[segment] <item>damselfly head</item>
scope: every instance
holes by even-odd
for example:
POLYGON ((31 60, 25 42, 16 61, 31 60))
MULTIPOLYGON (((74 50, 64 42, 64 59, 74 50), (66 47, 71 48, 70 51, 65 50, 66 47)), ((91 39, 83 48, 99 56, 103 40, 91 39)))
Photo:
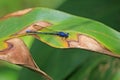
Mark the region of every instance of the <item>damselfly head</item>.
POLYGON ((58 34, 61 38, 62 37, 68 38, 69 37, 69 33, 62 32, 58 32, 57 36, 58 34))

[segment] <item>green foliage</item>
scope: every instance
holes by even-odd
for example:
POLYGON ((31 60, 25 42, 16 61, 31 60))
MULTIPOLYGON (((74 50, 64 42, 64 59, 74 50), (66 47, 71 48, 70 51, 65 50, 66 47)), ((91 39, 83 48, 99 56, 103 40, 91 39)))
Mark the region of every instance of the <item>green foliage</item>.
MULTIPOLYGON (((92 52, 82 50, 74 49, 65 49, 67 50, 55 49, 50 47, 45 44, 42 43, 37 40, 36 39, 33 43, 32 47, 30 49, 33 56, 39 67, 46 72, 56 80, 85 80, 85 79, 92 80, 96 80, 94 79, 101 80, 119 80, 120 76, 119 64, 119 60, 114 58, 92 52), (101 67, 100 69, 101 65, 103 65, 102 68, 101 67)), ((75 0, 68 0, 62 4, 58 9, 77 15, 87 17, 89 18, 98 20, 118 30, 120 29, 119 24, 120 26, 120 23, 117 21, 120 21, 118 15, 119 17, 119 10, 120 4, 119 6, 120 1, 109 1, 109 2, 106 0, 94 0, 90 1, 86 0, 79 0, 81 1, 75 0)), ((34 2, 28 1, 29 2, 24 4, 25 6, 19 1, 23 1, 21 0, 16 0, 12 1, 4 0, 5 1, 0 1, 1 7, 1 12, 4 12, 0 14, 1 15, 3 15, 5 13, 10 12, 21 9, 30 7, 34 7, 35 5, 39 6, 41 5, 35 4, 31 4, 36 2, 35 0, 34 2), (9 4, 10 6, 6 7, 8 8, 2 7, 3 6, 1 5, 5 6, 9 4), (8 3, 12 2, 11 5, 8 3), (12 4, 14 1, 14 5, 12 4), (16 6, 21 5, 18 7, 16 6)), ((23 69, 20 74, 21 74, 19 80, 40 80, 40 76, 38 74, 28 70, 24 69, 23 69)), ((11 80, 17 80, 16 76, 18 76, 19 74, 18 75, 16 74, 11 80)), ((10 70, 8 71, 12 73, 7 74, 6 72, 6 75, 14 74, 17 72, 13 73, 11 72, 14 72, 10 70)), ((11 77, 4 77, 4 79, 9 80, 11 79, 9 78, 11 77)), ((59 5, 59 3, 54 4, 57 5, 59 5)), ((50 2, 53 3, 55 2, 50 2)))
MULTIPOLYGON (((41 21, 45 21, 51 23, 52 25, 48 27, 50 29, 56 31, 62 32, 62 31, 66 32, 70 34, 68 38, 69 41, 75 41, 77 37, 78 39, 78 34, 86 35, 91 37, 96 40, 107 49, 112 52, 116 54, 119 54, 120 52, 119 46, 120 40, 120 33, 112 29, 101 23, 88 19, 71 15, 69 14, 54 10, 46 8, 34 8, 33 10, 22 16, 18 17, 12 17, 5 20, 3 20, 0 22, 1 26, 0 28, 0 32, 4 31, 0 37, 1 42, 12 37, 9 36, 12 35, 26 28, 35 22, 41 21), (12 23, 13 22, 15 23, 12 23), (8 28, 10 29, 7 29, 8 28)), ((65 41, 61 40, 62 39, 55 36, 47 36, 38 34, 41 38, 39 39, 46 43, 50 45, 51 46, 58 48, 69 48, 66 44, 65 46, 65 41), (51 39, 52 37, 52 41, 51 39)), ((39 31, 44 31, 49 32, 46 28, 39 31)), ((23 34, 18 34, 21 35, 23 34)), ((2 43, 1 45, 3 45, 2 43)))

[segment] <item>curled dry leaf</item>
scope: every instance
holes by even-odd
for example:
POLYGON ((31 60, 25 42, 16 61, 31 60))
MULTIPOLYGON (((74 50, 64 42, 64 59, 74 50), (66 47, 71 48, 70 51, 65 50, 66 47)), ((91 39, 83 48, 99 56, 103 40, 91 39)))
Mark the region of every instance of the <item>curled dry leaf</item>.
POLYGON ((30 54, 29 50, 28 49, 22 40, 18 38, 12 38, 14 39, 7 40, 6 43, 7 43, 9 47, 6 49, 2 51, 0 51, 0 59, 3 60, 4 60, 11 63, 23 66, 33 70, 41 74, 48 80, 52 80, 46 73, 39 69, 39 68, 34 61, 30 54))

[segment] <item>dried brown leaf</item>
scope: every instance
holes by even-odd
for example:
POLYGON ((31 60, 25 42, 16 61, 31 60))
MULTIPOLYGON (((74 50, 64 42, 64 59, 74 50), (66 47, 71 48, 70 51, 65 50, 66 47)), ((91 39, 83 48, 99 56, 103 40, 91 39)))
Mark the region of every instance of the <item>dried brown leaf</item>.
POLYGON ((118 57, 119 59, 120 56, 116 54, 114 54, 110 51, 107 49, 102 45, 94 39, 88 36, 79 34, 80 35, 76 35, 78 36, 77 40, 69 40, 68 43, 69 47, 72 48, 80 48, 92 51, 99 52, 103 54, 106 54, 114 57, 118 57))
POLYGON ((0 51, 0 59, 3 60, 4 60, 11 63, 23 66, 35 71, 41 74, 48 80, 52 80, 51 77, 48 76, 44 71, 40 70, 38 66, 37 66, 35 62, 31 56, 29 50, 28 49, 22 40, 18 38, 12 38, 14 39, 7 40, 6 43, 7 43, 9 47, 6 49, 2 51, 0 51))

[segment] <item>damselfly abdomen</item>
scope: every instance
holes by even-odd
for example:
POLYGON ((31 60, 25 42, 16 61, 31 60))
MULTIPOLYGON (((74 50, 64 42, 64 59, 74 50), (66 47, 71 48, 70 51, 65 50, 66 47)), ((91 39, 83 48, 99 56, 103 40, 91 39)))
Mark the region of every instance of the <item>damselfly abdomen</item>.
POLYGON ((41 32, 28 30, 25 32, 28 34, 41 34, 52 35, 56 35, 60 37, 67 38, 69 37, 69 33, 61 32, 41 32))

